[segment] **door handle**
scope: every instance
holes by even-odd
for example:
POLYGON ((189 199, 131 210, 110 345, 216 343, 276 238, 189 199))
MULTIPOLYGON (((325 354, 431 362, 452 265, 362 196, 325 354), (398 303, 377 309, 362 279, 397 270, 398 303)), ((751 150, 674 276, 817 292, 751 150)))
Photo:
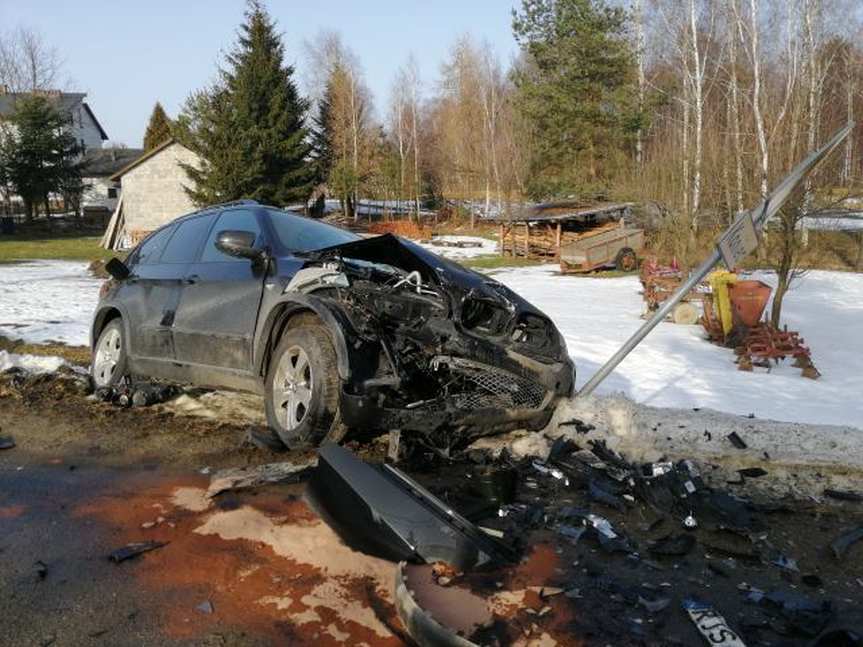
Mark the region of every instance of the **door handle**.
POLYGON ((182 283, 185 285, 192 285, 196 283, 200 280, 200 276, 196 274, 183 278, 182 283))

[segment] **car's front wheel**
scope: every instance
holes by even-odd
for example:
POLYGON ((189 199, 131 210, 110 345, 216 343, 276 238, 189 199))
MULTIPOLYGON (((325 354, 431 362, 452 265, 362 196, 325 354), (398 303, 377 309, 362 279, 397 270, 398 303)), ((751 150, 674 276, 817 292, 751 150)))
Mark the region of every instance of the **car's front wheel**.
POLYGON ((336 433, 340 428, 339 403, 340 380, 338 375, 336 354, 331 339, 322 325, 306 324, 286 331, 276 348, 270 363, 265 385, 266 391, 265 401, 268 424, 288 447, 316 446, 328 439, 337 440, 336 433))
POLYGON ((91 374, 95 388, 112 386, 119 383, 124 379, 126 372, 126 354, 121 319, 114 319, 105 326, 100 334, 94 350, 91 365, 91 374))

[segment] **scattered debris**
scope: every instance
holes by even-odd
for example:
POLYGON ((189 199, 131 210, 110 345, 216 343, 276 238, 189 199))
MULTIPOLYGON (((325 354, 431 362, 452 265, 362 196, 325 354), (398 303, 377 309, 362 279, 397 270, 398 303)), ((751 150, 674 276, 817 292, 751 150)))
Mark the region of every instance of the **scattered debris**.
POLYGON ((43 580, 47 577, 48 571, 47 565, 41 560, 37 560, 34 564, 34 569, 38 579, 43 580))
POLYGON ((248 428, 247 438, 250 443, 260 449, 277 453, 282 453, 288 451, 288 448, 282 441, 274 431, 267 427, 259 427, 253 426, 248 428))
POLYGON ((205 614, 211 614, 214 612, 214 608, 212 604, 209 600, 206 600, 196 606, 195 609, 205 614))
POLYGON ((824 496, 838 500, 853 502, 863 502, 863 493, 847 490, 825 489, 824 492, 824 496))
POLYGON ((14 448, 16 444, 12 436, 8 436, 6 437, 0 437, 0 450, 4 450, 14 448))
POLYGON ((683 608, 689 615, 693 622, 708 644, 713 645, 721 644, 726 647, 745 647, 745 643, 728 625, 724 618, 708 604, 692 599, 688 599, 683 601, 683 608))
POLYGON ((742 476, 752 478, 758 478, 767 475, 768 473, 767 471, 761 468, 757 467, 753 467, 749 468, 743 468, 736 471, 742 476))
POLYGON ((207 498, 212 498, 225 491, 256 487, 267 483, 294 482, 298 481, 305 477, 309 471, 317 465, 317 458, 313 455, 302 461, 270 463, 254 467, 240 468, 230 468, 218 471, 213 474, 206 494, 207 498))
POLYGON ((688 554, 696 544, 695 536, 688 534, 683 534, 673 535, 669 534, 652 543, 648 548, 649 552, 656 555, 669 556, 682 556, 688 554))
POLYGON ((863 526, 843 534, 834 541, 830 546, 836 559, 842 559, 849 548, 855 543, 863 539, 863 526))
POLYGON ((734 447, 741 450, 749 448, 745 442, 739 435, 737 432, 731 432, 727 437, 734 447))
POLYGON ((324 517, 348 543, 368 552, 398 561, 406 560, 432 562, 442 561, 462 570, 485 564, 511 561, 515 555, 509 547, 487 535, 404 473, 387 464, 377 468, 363 462, 347 449, 330 443, 320 448, 317 468, 313 472, 308 491, 313 503, 324 512, 324 517))
POLYGON ((109 554, 108 559, 115 563, 119 563, 135 557, 144 553, 166 546, 169 542, 150 540, 148 541, 131 543, 113 551, 109 554))

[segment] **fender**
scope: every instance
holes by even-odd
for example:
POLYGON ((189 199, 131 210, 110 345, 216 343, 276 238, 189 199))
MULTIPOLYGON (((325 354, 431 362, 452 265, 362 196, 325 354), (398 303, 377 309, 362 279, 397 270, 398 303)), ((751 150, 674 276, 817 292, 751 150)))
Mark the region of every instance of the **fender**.
POLYGON ((344 314, 321 299, 312 295, 297 292, 286 295, 273 304, 255 340, 254 366, 259 376, 264 374, 264 363, 268 354, 270 338, 277 324, 296 313, 303 311, 311 311, 321 319, 330 333, 337 358, 337 367, 340 378, 344 381, 349 381, 351 374, 350 357, 344 334, 345 327, 351 325, 344 314))
POLYGON ((124 340, 127 345, 127 353, 131 354, 130 349, 128 345, 131 340, 131 335, 129 319, 127 311, 124 305, 114 302, 102 303, 94 315, 90 329, 90 348, 94 351, 98 339, 98 335, 96 331, 101 331, 105 324, 105 318, 109 310, 117 310, 120 314, 123 323, 124 335, 124 340))

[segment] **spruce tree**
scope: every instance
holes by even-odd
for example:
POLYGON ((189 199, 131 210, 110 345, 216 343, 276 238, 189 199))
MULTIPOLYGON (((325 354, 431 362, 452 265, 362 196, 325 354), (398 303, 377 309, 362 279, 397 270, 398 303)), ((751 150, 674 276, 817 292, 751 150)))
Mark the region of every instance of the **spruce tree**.
POLYGON ((534 145, 531 152, 532 180, 531 192, 537 197, 599 189, 608 175, 608 168, 622 148, 621 133, 638 130, 638 118, 634 116, 634 61, 626 32, 626 12, 607 0, 522 0, 521 12, 513 11, 513 32, 525 56, 523 63, 515 72, 518 106, 532 128, 534 145))
POLYGON ((68 117, 61 114, 47 98, 37 95, 28 95, 17 100, 14 112, 10 120, 14 127, 5 135, 3 143, 4 174, 13 191, 23 198, 28 219, 33 217, 36 205, 43 202, 47 214, 49 193, 62 193, 76 202, 83 188, 81 181, 80 164, 81 147, 69 130, 68 117))
POLYGON ((172 136, 172 123, 165 112, 160 102, 157 102, 152 111, 144 137, 143 144, 145 152, 153 149, 165 142, 172 136))
POLYGON ((227 57, 216 84, 191 96, 179 121, 178 138, 202 158, 201 168, 184 167, 194 186, 188 193, 199 204, 246 198, 277 205, 283 205, 306 200, 314 186, 315 170, 309 159, 310 147, 304 121, 309 104, 300 96, 293 78, 294 68, 284 63, 284 47, 274 23, 259 1, 250 0, 236 46, 227 57))

